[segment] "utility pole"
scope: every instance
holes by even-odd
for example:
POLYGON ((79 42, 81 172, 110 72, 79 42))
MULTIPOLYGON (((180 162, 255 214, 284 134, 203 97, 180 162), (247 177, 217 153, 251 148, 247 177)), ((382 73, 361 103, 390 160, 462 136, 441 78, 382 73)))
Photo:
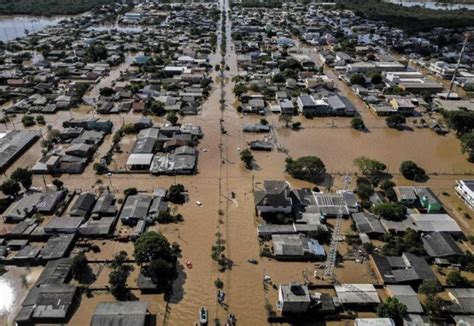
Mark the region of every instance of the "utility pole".
MULTIPOLYGON (((341 231, 342 223, 344 213, 343 211, 344 205, 342 202, 339 206, 337 215, 336 222, 333 232, 329 250, 323 274, 323 278, 327 278, 331 282, 335 282, 334 271, 337 260, 337 251, 339 239, 341 235, 341 231)), ((342 179, 343 183, 343 188, 341 194, 347 191, 351 182, 351 178, 349 174, 345 174, 342 179)))
POLYGON ((446 99, 449 100, 449 98, 453 88, 455 79, 465 50, 468 40, 469 39, 471 35, 470 32, 466 32, 464 35, 464 40, 462 48, 456 65, 450 84, 446 99))

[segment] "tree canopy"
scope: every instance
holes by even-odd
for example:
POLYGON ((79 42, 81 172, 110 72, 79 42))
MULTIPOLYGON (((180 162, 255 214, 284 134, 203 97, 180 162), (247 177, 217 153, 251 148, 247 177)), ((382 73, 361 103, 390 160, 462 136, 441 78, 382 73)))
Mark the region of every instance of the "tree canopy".
POLYGON ((392 318, 396 325, 403 325, 403 317, 407 312, 407 307, 396 298, 393 297, 389 297, 382 303, 377 307, 377 313, 379 317, 386 318, 392 318))
POLYGON ((410 33, 422 31, 430 31, 437 27, 454 28, 466 28, 471 26, 474 19, 474 13, 468 10, 436 10, 420 7, 407 7, 376 0, 338 0, 340 7, 349 9, 354 11, 356 15, 371 19, 384 21, 390 26, 398 27, 410 33))
POLYGON ((386 123, 389 128, 400 129, 402 128, 406 121, 406 119, 403 115, 399 114, 395 114, 388 116, 386 119, 386 123))
POLYGON ((172 185, 171 185, 167 193, 167 200, 173 203, 177 204, 181 204, 185 202, 185 195, 186 190, 183 184, 174 184, 172 185))
POLYGON ((110 272, 109 277, 110 292, 119 300, 126 300, 129 295, 129 290, 127 287, 127 280, 130 274, 135 268, 131 265, 126 263, 128 257, 126 251, 121 251, 120 253, 114 256, 114 259, 111 264, 112 271, 110 272))
POLYGON ((387 167, 385 164, 377 160, 373 159, 363 156, 362 156, 355 159, 353 163, 360 171, 363 175, 370 179, 374 186, 378 185, 384 174, 387 167))
POLYGON ((286 167, 285 171, 293 177, 297 179, 308 180, 314 180, 319 178, 326 173, 326 169, 324 164, 320 158, 315 156, 306 156, 296 159, 296 160, 289 157, 286 160, 286 167))
POLYGON ((461 136, 460 141, 461 139, 461 149, 463 154, 467 153, 469 161, 473 162, 474 160, 474 132, 470 132, 461 136))
POLYGON ((471 285, 468 279, 462 275, 459 271, 452 271, 447 275, 446 282, 448 286, 457 287, 470 287, 471 285))
POLYGON ((31 187, 32 183, 32 177, 33 175, 31 171, 25 168, 18 168, 11 174, 10 179, 12 180, 19 183, 27 190, 31 187))
POLYGON ((396 221, 400 221, 406 218, 405 213, 406 215, 406 207, 401 204, 397 203, 380 203, 373 207, 372 212, 373 210, 373 213, 379 216, 384 219, 389 220, 396 221))
POLYGON ((254 159, 254 157, 250 150, 249 149, 245 149, 241 151, 240 155, 241 161, 246 165, 244 166, 248 169, 251 169, 252 167, 252 163, 254 159))
POLYGON ((363 75, 361 74, 355 74, 350 77, 350 84, 353 85, 364 85, 365 83, 365 79, 363 75))
POLYGON ((172 248, 167 238, 160 233, 154 231, 150 231, 143 234, 137 239, 134 245, 134 256, 138 264, 147 264, 156 259, 162 259, 168 262, 176 262, 176 257, 172 248))
POLYGON ((406 161, 403 161, 400 166, 400 171, 405 178, 409 180, 418 181, 423 181, 426 177, 426 173, 424 169, 420 167, 414 162, 410 160, 406 161))
POLYGON ((411 229, 408 229, 403 236, 394 235, 390 234, 385 234, 384 239, 385 244, 382 249, 384 255, 389 256, 399 256, 405 252, 408 252, 415 255, 421 255, 425 254, 425 251, 419 235, 418 236, 417 232, 411 229))
POLYGON ((83 0, 79 1, 75 0, 4 0, 0 2, 0 14, 5 15, 17 14, 42 16, 59 15, 70 15, 82 13, 96 7, 117 2, 114 0, 83 0))

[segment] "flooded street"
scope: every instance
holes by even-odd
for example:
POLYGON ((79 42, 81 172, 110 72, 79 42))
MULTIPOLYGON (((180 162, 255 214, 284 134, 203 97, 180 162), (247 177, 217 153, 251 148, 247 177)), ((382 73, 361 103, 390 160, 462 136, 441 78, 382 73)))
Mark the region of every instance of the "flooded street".
MULTIPOLYGON (((268 325, 266 304, 276 311, 277 285, 292 282, 303 282, 309 277, 312 282, 319 282, 313 276, 319 265, 312 262, 279 262, 260 256, 260 245, 257 233, 258 220, 255 213, 253 192, 262 186, 263 180, 287 180, 293 188, 314 187, 311 183, 293 179, 285 171, 285 158, 315 155, 322 159, 331 178, 329 184, 321 185, 335 190, 341 187, 341 175, 348 173, 354 175, 358 172, 353 163, 354 158, 365 156, 385 162, 397 185, 414 185, 400 176, 399 167, 403 160, 413 160, 426 170, 430 178, 424 185, 429 186, 464 230, 471 235, 474 230, 474 224, 465 215, 465 207, 453 192, 455 179, 473 177, 474 168, 461 153, 460 142, 452 133, 442 137, 427 129, 419 129, 411 125, 403 131, 387 128, 384 118, 375 116, 353 92, 328 68, 324 72, 334 80, 340 92, 351 100, 369 129, 364 133, 350 127, 350 118, 307 118, 295 115, 292 122, 301 121, 302 130, 286 128, 277 115, 271 114, 264 117, 273 126, 274 136, 285 151, 253 152, 258 168, 247 170, 239 159, 241 150, 247 148, 250 141, 262 139, 262 134, 242 133, 243 123, 258 123, 263 116, 243 115, 236 110, 237 99, 233 92, 234 84, 232 78, 238 75, 237 57, 231 35, 232 25, 228 0, 220 0, 220 5, 226 16, 224 29, 217 27, 217 51, 209 58, 212 67, 222 63, 221 47, 222 31, 225 30, 226 47, 223 72, 214 71, 209 75, 213 78, 212 90, 199 115, 179 117, 179 122, 201 126, 204 136, 199 145, 198 174, 189 176, 155 176, 139 173, 115 173, 109 176, 95 174, 92 166, 102 158, 111 147, 113 133, 126 123, 135 123, 143 116, 132 112, 109 115, 97 114, 93 108, 93 101, 72 110, 45 116, 46 124, 58 129, 62 129, 62 123, 72 118, 98 117, 111 120, 115 126, 111 136, 107 135, 82 174, 70 175, 64 174, 60 178, 68 189, 97 192, 100 185, 107 186, 123 201, 123 190, 132 187, 148 194, 158 187, 165 188, 177 183, 184 184, 190 200, 178 208, 185 221, 179 224, 157 224, 148 229, 162 232, 170 242, 179 242, 182 252, 179 262, 179 276, 173 285, 173 292, 169 300, 158 294, 142 294, 136 289, 139 267, 129 277, 128 284, 137 299, 148 303, 150 312, 156 315, 157 325, 195 325, 200 307, 208 308, 210 324, 217 318, 224 323, 229 313, 236 314, 239 326, 268 325), (216 242, 216 233, 221 233, 230 267, 226 272, 219 272, 217 263, 211 258, 211 248, 216 242), (216 279, 222 280, 226 294, 225 305, 217 303, 216 279), (272 278, 272 284, 264 286, 263 280, 266 275, 272 278), (252 264, 247 260, 256 260, 259 264, 252 264)), ((91 286, 94 296, 81 295, 81 305, 67 325, 88 326, 98 303, 116 301, 106 289, 110 267, 104 261, 123 249, 131 256, 133 252, 133 242, 103 241, 97 240, 95 244, 101 249, 98 253, 88 252, 87 257, 97 278, 91 286)), ((0 324, 9 324, 28 289, 36 280, 42 268, 28 269, 8 268, 8 272, 0 278, 0 324)), ((374 276, 368 264, 351 260, 337 266, 335 273, 340 283, 376 283, 374 276)), ((101 88, 110 87, 141 53, 126 53, 124 63, 115 67, 86 94, 86 98, 98 98, 101 88)), ((42 156, 41 139, 0 177, 1 182, 17 167, 32 167, 42 156)), ((125 160, 135 143, 136 135, 125 135, 119 143, 124 155, 115 155, 109 168, 114 171, 124 172, 125 160)), ((19 115, 6 124, 0 125, 0 132, 13 129, 24 129, 19 115)), ((33 185, 40 187, 50 184, 58 176, 34 175, 33 185)), ((303 52, 316 59, 316 51, 303 47, 303 52)), ((166 123, 166 117, 151 117, 155 123, 166 123)), ((342 228, 345 233, 350 231, 350 220, 346 220, 342 228)), ((321 325, 345 325, 345 322, 322 322, 321 325)), ((346 254, 348 248, 342 246, 341 251, 346 254)), ((333 289, 325 289, 333 295, 333 289)))

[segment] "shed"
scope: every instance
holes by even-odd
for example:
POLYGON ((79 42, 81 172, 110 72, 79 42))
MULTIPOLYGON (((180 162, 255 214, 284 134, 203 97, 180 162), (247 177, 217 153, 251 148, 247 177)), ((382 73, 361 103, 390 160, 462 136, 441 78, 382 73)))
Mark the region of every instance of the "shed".
POLYGON ((377 292, 375 288, 372 284, 342 284, 340 285, 335 285, 335 290, 339 301, 343 304, 354 305, 352 304, 358 305, 377 304, 381 302, 377 292))
POLYGON ((148 303, 137 301, 124 301, 122 302, 102 302, 98 304, 91 321, 90 326, 118 325, 135 326, 145 326, 147 321, 148 314, 148 303))

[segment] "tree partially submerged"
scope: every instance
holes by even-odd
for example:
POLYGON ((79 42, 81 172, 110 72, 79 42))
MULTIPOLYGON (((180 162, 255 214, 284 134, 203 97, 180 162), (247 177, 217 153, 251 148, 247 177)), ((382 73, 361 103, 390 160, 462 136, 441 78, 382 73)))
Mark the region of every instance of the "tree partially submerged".
POLYGON ((138 264, 142 266, 142 272, 151 279, 156 286, 157 290, 163 291, 167 291, 171 288, 172 282, 176 279, 177 275, 176 267, 177 261, 177 255, 180 250, 178 245, 171 245, 166 238, 160 233, 152 231, 146 233, 139 237, 135 243, 134 256, 138 264))
POLYGON ((124 300, 128 299, 130 292, 127 286, 127 280, 130 274, 134 269, 134 267, 126 262, 128 259, 127 253, 125 251, 121 251, 120 253, 114 256, 114 259, 111 264, 112 271, 109 275, 109 281, 110 291, 115 298, 119 300, 124 300))
POLYGON ((474 162, 474 132, 470 132, 461 136, 460 141, 461 139, 461 150, 463 154, 467 154, 468 155, 468 159, 470 162, 474 162))
POLYGON ((362 156, 355 159, 353 163, 359 169, 362 174, 370 180, 374 186, 377 186, 380 181, 385 177, 387 166, 383 163, 377 160, 369 158, 365 156, 362 156))
POLYGON ((406 161, 403 161, 400 166, 400 171, 405 178, 409 180, 416 181, 420 182, 426 180, 426 173, 424 169, 420 167, 414 162, 410 160, 406 161))
POLYGON ((241 151, 240 156, 241 161, 242 161, 247 169, 252 169, 252 164, 254 160, 254 156, 253 155, 249 149, 245 149, 241 151))
POLYGON ((402 129, 402 128, 406 121, 406 119, 403 115, 399 114, 395 114, 388 116, 386 119, 386 123, 389 128, 398 129, 402 129))
POLYGON ((185 202, 186 198, 185 194, 186 192, 184 185, 180 184, 172 184, 169 189, 168 188, 167 197, 166 195, 167 200, 175 204, 181 204, 185 202))
POLYGON ((294 178, 303 180, 314 181, 322 178, 326 172, 326 169, 324 164, 320 158, 315 156, 305 156, 297 159, 290 158, 289 156, 286 160, 286 166, 285 171, 289 174, 294 178))

